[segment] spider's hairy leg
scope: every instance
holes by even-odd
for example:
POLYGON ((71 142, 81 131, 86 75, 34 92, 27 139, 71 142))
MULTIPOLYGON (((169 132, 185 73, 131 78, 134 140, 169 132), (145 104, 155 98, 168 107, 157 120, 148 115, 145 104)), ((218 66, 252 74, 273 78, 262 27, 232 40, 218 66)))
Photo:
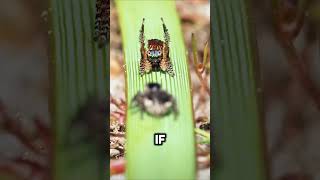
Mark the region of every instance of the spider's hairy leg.
POLYGON ((168 61, 168 65, 167 70, 168 74, 173 77, 175 75, 171 61, 168 61))
POLYGON ((136 112, 140 111, 140 118, 143 119, 143 112, 145 109, 142 101, 143 101, 144 96, 139 90, 138 92, 133 98, 131 103, 130 104, 131 109, 132 107, 132 112, 134 113, 138 113, 136 112))
POLYGON ((143 41, 145 41, 144 30, 144 24, 145 18, 143 18, 141 27, 140 31, 140 35, 139 38, 141 46, 145 47, 144 46, 145 42, 143 41))
POLYGON ((143 57, 140 61, 140 67, 139 72, 142 77, 145 73, 149 73, 152 69, 152 65, 147 59, 147 55, 145 51, 143 57))
POLYGON ((145 48, 145 44, 144 27, 144 23, 145 19, 143 18, 142 24, 141 26, 139 39, 140 41, 140 47, 141 45, 140 50, 141 55, 140 66, 139 73, 141 76, 151 71, 152 67, 151 63, 147 60, 147 53, 145 48))
POLYGON ((99 49, 100 48, 101 48, 105 45, 106 45, 109 39, 110 21, 110 4, 109 0, 96 0, 96 8, 95 25, 95 29, 94 40, 98 42, 99 49))
POLYGON ((163 24, 162 23, 164 34, 164 36, 165 42, 169 48, 169 46, 170 38, 168 30, 166 26, 162 17, 161 16, 161 20, 163 24))
POLYGON ((101 7, 100 9, 102 2, 102 0, 96 0, 96 8, 95 21, 95 25, 94 40, 96 41, 98 40, 100 33, 99 29, 101 20, 101 7))
POLYGON ((163 57, 161 61, 160 62, 160 66, 161 70, 166 72, 171 76, 173 77, 175 75, 174 72, 172 64, 170 60, 169 53, 169 47, 165 44, 164 43, 163 50, 163 57))
POLYGON ((141 99, 142 94, 139 90, 138 93, 133 97, 131 102, 130 105, 131 108, 136 107, 139 103, 139 99, 141 99))
POLYGON ((107 40, 111 39, 110 38, 110 32, 109 34, 110 28, 110 4, 109 0, 103 0, 103 4, 101 10, 102 8, 102 13, 106 13, 107 14, 103 15, 101 26, 101 33, 105 38, 107 40))
POLYGON ((174 76, 174 72, 172 64, 170 60, 169 53, 169 46, 170 38, 168 30, 164 22, 163 18, 161 18, 162 23, 163 27, 164 35, 165 42, 163 48, 163 58, 160 63, 160 66, 161 70, 168 72, 169 75, 173 77, 174 76))
POLYGON ((136 113, 139 111, 140 111, 141 107, 140 109, 139 103, 136 98, 138 96, 136 95, 130 104, 130 106, 129 107, 131 112, 136 113))
POLYGON ((172 64, 169 59, 170 58, 163 58, 160 63, 160 66, 161 70, 167 72, 170 76, 174 77, 175 74, 173 68, 172 64))

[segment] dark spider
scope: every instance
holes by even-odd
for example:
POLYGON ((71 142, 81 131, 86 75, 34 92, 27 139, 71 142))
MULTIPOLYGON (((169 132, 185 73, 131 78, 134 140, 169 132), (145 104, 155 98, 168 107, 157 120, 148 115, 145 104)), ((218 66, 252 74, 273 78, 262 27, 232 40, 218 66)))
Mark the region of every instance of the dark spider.
POLYGON ((110 22, 110 1, 108 0, 96 0, 96 10, 95 25, 95 29, 94 40, 98 42, 98 47, 101 48, 106 45, 109 40, 110 22))
POLYGON ((201 129, 206 131, 210 131, 210 122, 207 122, 202 124, 198 127, 201 129))
POLYGON ((143 20, 140 32, 140 38, 139 36, 141 46, 140 49, 141 56, 140 65, 140 74, 141 76, 152 71, 158 71, 160 70, 166 72, 171 76, 174 76, 174 72, 171 61, 170 62, 169 51, 169 45, 170 37, 167 29, 162 18, 161 19, 163 27, 165 41, 164 41, 157 39, 152 39, 148 40, 148 42, 147 51, 145 47, 144 26, 144 19, 145 21, 144 17, 143 20))
POLYGON ((162 90, 160 84, 156 83, 148 83, 145 88, 146 89, 142 92, 138 92, 134 97, 132 101, 132 105, 139 107, 141 110, 158 117, 166 115, 172 111, 175 113, 175 117, 178 113, 176 102, 176 100, 168 93, 166 91, 162 90))

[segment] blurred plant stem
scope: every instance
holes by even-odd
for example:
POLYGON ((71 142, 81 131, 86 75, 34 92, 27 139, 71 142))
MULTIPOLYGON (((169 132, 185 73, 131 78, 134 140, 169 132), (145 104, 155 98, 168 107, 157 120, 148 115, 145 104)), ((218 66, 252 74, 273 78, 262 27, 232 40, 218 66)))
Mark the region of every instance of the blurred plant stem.
MULTIPOLYGON (((299 1, 295 4, 292 5, 297 7, 293 8, 289 11, 289 6, 285 3, 279 3, 283 1, 273 0, 273 19, 275 31, 275 35, 283 50, 285 54, 287 62, 291 68, 291 72, 294 78, 296 78, 300 83, 302 88, 306 91, 308 95, 313 101, 317 109, 320 110, 320 91, 315 83, 310 76, 308 64, 309 63, 309 59, 307 55, 309 48, 306 47, 300 54, 294 44, 294 41, 301 31, 304 26, 304 24, 306 17, 307 5, 308 5, 306 0, 299 1), (289 29, 285 27, 289 24, 293 24, 293 28, 289 29), (289 21, 285 19, 291 19, 289 21)), ((309 40, 308 46, 315 41, 309 40)))
POLYGON ((197 45, 196 38, 192 32, 192 43, 193 59, 193 63, 196 74, 199 79, 201 83, 201 85, 206 91, 210 96, 210 90, 207 81, 207 76, 203 77, 203 73, 209 71, 210 71, 210 67, 208 59, 208 52, 209 50, 208 45, 208 41, 205 45, 204 50, 204 54, 202 62, 199 62, 198 57, 198 50, 197 45))

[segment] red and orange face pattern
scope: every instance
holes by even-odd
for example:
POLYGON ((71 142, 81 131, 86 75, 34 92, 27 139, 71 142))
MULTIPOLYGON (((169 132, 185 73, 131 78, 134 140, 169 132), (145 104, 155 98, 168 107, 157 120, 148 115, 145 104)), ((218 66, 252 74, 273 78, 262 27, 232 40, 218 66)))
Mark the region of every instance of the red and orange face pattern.
POLYGON ((147 50, 145 47, 144 32, 144 23, 145 19, 143 19, 143 21, 140 32, 140 41, 141 45, 140 50, 141 55, 140 66, 140 75, 142 76, 147 73, 149 73, 153 71, 160 71, 167 72, 170 76, 174 77, 174 73, 171 61, 170 62, 169 51, 169 43, 170 39, 169 35, 168 30, 165 25, 162 18, 161 19, 163 23, 164 37, 165 41, 164 41, 157 39, 152 39, 148 40, 147 50))

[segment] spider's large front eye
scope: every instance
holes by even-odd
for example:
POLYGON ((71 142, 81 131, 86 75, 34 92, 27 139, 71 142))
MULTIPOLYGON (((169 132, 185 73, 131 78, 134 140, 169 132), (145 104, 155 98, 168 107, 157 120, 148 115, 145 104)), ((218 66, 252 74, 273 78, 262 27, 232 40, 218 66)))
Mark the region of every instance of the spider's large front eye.
POLYGON ((156 54, 156 51, 151 50, 153 51, 148 51, 150 52, 149 56, 154 57, 158 54, 156 54))

